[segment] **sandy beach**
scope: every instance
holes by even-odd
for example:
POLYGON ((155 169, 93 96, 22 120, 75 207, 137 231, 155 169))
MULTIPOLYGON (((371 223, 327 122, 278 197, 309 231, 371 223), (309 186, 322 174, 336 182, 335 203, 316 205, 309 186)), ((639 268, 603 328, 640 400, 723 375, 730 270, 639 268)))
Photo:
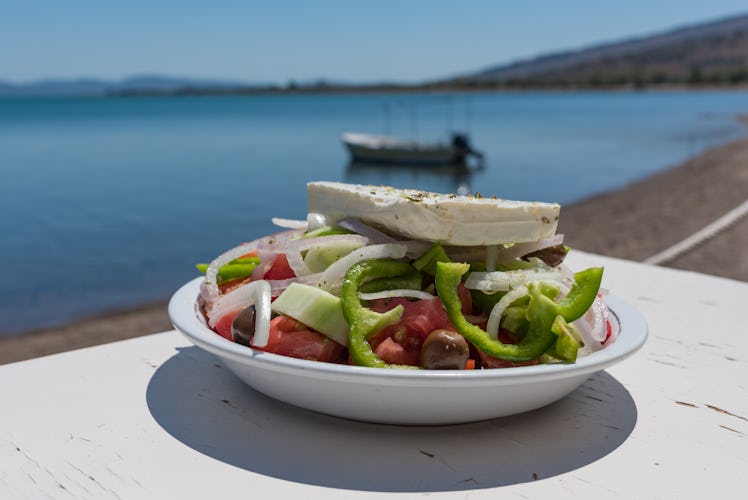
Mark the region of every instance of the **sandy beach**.
MULTIPOLYGON (((748 199, 748 137, 710 149, 683 163, 636 182, 617 191, 601 194, 562 208, 559 232, 566 234, 566 242, 574 248, 616 257, 641 261, 686 238, 748 199)), ((7 363, 159 332, 172 329, 166 310, 167 301, 163 301, 135 309, 109 313, 75 322, 64 327, 35 331, 0 339, 0 364, 7 363)), ((748 217, 743 217, 713 237, 663 265, 675 268, 705 273, 748 282, 748 261, 745 257, 745 249, 748 245, 748 217)))
MULTIPOLYGON (((707 150, 683 163, 631 184, 617 191, 601 194, 562 208, 558 232, 565 233, 567 245, 587 251, 632 260, 641 261, 690 236, 748 199, 748 137, 707 150)), ((720 233, 676 258, 662 264, 675 268, 705 273, 748 282, 748 261, 745 257, 745 249, 748 242, 748 217, 744 217, 720 233)), ((744 117, 740 120, 748 126, 748 118, 744 117)))

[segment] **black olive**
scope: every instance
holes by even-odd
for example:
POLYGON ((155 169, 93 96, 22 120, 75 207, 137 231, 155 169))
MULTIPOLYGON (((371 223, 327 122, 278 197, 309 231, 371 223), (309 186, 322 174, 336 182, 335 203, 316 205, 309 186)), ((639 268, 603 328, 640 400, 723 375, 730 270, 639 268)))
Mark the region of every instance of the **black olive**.
POLYGON ((431 332, 424 342, 420 354, 420 367, 427 369, 464 369, 466 365, 469 355, 469 346, 463 336, 458 333, 441 329, 431 332))
POLYGON ((243 345, 250 346, 251 339, 255 332, 255 322, 256 314, 254 305, 250 305, 241 311, 232 321, 231 330, 232 335, 235 342, 243 345))

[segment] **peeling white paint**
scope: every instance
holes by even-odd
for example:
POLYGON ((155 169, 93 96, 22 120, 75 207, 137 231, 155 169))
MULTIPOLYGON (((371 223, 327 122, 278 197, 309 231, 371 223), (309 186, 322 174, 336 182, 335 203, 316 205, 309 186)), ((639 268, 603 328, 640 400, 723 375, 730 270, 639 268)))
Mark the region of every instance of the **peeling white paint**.
POLYGON ((744 312, 748 299, 748 283, 574 252, 568 262, 574 269, 604 264, 604 286, 642 310, 650 325, 651 337, 641 352, 625 362, 596 375, 560 403, 527 414, 463 426, 409 428, 356 423, 295 409, 253 392, 228 373, 215 358, 202 354, 174 331, 0 367, 0 499, 175 498, 376 499, 405 498, 734 498, 748 490, 748 392, 746 388, 748 349, 744 312))

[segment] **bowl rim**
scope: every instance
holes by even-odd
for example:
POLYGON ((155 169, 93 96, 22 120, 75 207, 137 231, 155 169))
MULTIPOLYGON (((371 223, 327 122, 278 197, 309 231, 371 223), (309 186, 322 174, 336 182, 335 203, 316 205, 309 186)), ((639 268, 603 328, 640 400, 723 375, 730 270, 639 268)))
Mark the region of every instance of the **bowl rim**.
POLYGON ((647 322, 642 314, 631 304, 611 293, 604 297, 611 313, 611 318, 618 323, 619 335, 615 342, 606 348, 577 359, 574 364, 545 364, 497 369, 473 370, 416 370, 372 368, 299 359, 260 351, 228 340, 209 329, 200 317, 197 308, 197 297, 204 277, 200 276, 182 285, 172 296, 168 305, 168 315, 175 329, 196 345, 222 358, 226 358, 239 364, 252 365, 275 371, 301 371, 308 375, 329 378, 350 378, 363 383, 374 380, 378 383, 387 380, 414 383, 446 383, 470 381, 474 383, 506 384, 572 377, 601 370, 633 355, 643 346, 649 334, 647 322))

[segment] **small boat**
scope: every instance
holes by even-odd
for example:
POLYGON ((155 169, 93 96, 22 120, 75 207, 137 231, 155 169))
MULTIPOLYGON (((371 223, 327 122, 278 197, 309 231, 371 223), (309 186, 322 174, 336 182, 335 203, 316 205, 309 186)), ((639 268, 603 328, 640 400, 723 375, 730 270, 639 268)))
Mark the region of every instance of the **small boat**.
POLYGON ((472 149, 466 134, 453 134, 450 142, 426 142, 412 141, 386 136, 348 132, 344 132, 341 136, 341 140, 348 149, 354 161, 373 163, 406 164, 439 165, 464 165, 468 156, 482 158, 482 154, 472 149))

